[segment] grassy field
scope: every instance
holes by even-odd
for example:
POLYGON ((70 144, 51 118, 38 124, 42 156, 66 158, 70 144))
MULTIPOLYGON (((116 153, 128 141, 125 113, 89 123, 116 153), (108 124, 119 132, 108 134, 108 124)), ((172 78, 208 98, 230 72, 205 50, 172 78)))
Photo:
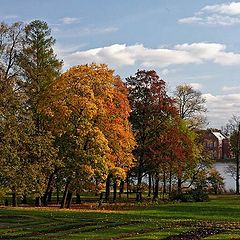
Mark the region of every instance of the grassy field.
POLYGON ((35 208, 0 208, 0 239, 56 239, 60 240, 73 239, 142 239, 201 239, 201 237, 205 239, 240 239, 240 197, 234 196, 221 196, 216 198, 212 198, 210 202, 200 203, 175 203, 161 204, 158 206, 144 208, 140 206, 137 209, 125 211, 109 211, 64 210, 44 208, 37 209, 35 208))

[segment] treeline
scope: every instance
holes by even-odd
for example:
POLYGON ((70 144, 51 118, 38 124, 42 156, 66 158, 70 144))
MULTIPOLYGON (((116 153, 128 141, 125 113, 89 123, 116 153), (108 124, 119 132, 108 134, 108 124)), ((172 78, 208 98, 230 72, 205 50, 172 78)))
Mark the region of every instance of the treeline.
POLYGON ((70 206, 74 193, 80 203, 80 192, 85 191, 105 192, 104 197, 108 201, 113 187, 113 200, 117 199, 117 187, 122 194, 125 189, 129 190, 131 186, 135 186, 136 199, 141 201, 144 183, 142 179, 148 177, 148 194, 155 199, 159 197, 160 182, 164 193, 170 193, 176 189, 181 192, 183 183, 187 181, 191 185, 204 171, 202 166, 207 164, 203 151, 201 140, 193 129, 202 124, 204 120, 201 113, 205 111, 204 105, 205 101, 201 94, 187 85, 179 86, 176 90, 174 98, 167 95, 165 82, 159 78, 155 71, 140 70, 133 76, 128 77, 125 82, 104 64, 79 65, 62 73, 63 62, 58 59, 53 49, 55 43, 47 23, 37 20, 28 24, 16 23, 9 25, 1 22, 0 29, 0 187, 0 195, 4 197, 11 192, 13 206, 17 206, 17 199, 21 198, 24 203, 28 197, 34 198, 36 206, 45 205, 53 192, 57 193, 57 201, 63 207, 70 206))

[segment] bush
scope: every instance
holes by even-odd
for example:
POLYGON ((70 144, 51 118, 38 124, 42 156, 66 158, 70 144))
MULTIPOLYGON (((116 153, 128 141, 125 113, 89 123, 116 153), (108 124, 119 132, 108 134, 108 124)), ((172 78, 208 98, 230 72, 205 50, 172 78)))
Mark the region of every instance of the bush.
POLYGON ((192 196, 189 192, 183 192, 179 193, 176 191, 174 192, 172 192, 170 198, 173 201, 179 201, 186 202, 190 202, 194 201, 193 197, 192 196))
POLYGON ((201 188, 194 188, 196 189, 192 189, 191 192, 191 193, 193 197, 194 201, 198 202, 202 202, 209 201, 209 197, 207 191, 201 188))
POLYGON ((211 192, 215 193, 216 194, 222 194, 220 193, 224 192, 224 179, 221 175, 216 169, 212 169, 209 173, 209 175, 207 179, 210 186, 211 192))
POLYGON ((209 197, 207 192, 204 189, 200 188, 194 188, 196 189, 192 189, 186 192, 182 192, 180 193, 176 192, 172 192, 170 199, 173 201, 192 202, 200 202, 209 201, 209 197))

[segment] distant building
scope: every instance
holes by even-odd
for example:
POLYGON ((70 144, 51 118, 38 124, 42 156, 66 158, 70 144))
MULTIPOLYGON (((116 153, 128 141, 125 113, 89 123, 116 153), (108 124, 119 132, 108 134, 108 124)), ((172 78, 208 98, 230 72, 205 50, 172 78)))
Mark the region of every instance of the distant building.
POLYGON ((213 159, 217 160, 232 159, 232 154, 231 150, 230 143, 229 139, 220 131, 205 130, 204 133, 203 139, 204 139, 205 150, 213 159))

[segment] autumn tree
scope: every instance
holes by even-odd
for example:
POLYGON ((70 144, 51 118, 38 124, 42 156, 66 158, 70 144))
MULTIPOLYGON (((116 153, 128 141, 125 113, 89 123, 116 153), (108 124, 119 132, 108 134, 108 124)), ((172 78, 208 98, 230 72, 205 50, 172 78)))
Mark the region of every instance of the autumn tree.
POLYGON ((105 106, 105 115, 99 116, 97 122, 107 139, 111 152, 109 156, 112 160, 110 165, 108 166, 109 172, 107 179, 106 186, 106 194, 105 198, 108 199, 110 191, 110 181, 113 180, 114 192, 114 201, 116 198, 116 191, 117 185, 121 182, 126 178, 126 174, 132 164, 133 159, 132 152, 135 142, 131 128, 128 120, 130 111, 130 108, 127 95, 128 93, 127 89, 125 85, 118 76, 115 76, 111 90, 111 101, 106 101, 105 106))
POLYGON ((92 179, 97 177, 99 181, 104 181, 109 177, 118 176, 119 172, 125 172, 130 166, 133 158, 131 153, 134 143, 133 138, 128 120, 129 108, 125 88, 119 77, 113 76, 113 71, 108 69, 106 65, 99 65, 93 64, 73 67, 65 73, 52 84, 46 96, 45 102, 49 103, 48 107, 43 106, 43 110, 49 117, 50 124, 53 132, 58 135, 57 141, 60 149, 60 153, 64 160, 64 168, 62 172, 66 182, 62 207, 66 205, 67 195, 76 190, 77 186, 84 186, 81 190, 94 180, 92 179))
POLYGON ((203 114, 207 111, 205 106, 206 100, 202 95, 201 91, 194 90, 192 86, 185 84, 186 85, 181 85, 177 86, 175 91, 174 93, 174 97, 176 101, 179 114, 181 118, 187 121, 190 128, 194 128, 203 126, 206 122, 206 118, 203 114))
POLYGON ((138 70, 135 76, 131 76, 126 79, 129 92, 129 99, 132 110, 130 117, 137 143, 137 147, 135 150, 135 156, 137 160, 137 200, 141 200, 141 187, 142 179, 144 175, 147 171, 147 160, 149 157, 149 148, 155 141, 163 131, 165 122, 173 115, 177 112, 173 101, 166 93, 165 86, 165 82, 159 78, 155 71, 138 70))

